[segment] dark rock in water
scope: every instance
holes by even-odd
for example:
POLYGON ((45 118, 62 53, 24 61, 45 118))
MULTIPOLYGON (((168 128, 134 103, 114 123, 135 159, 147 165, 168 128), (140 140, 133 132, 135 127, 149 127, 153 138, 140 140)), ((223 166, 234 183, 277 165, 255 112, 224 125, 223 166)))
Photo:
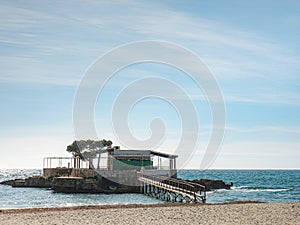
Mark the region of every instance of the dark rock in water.
POLYGON ((1 182, 0 184, 7 185, 14 187, 25 187, 46 188, 50 188, 57 192, 70 193, 108 193, 106 194, 113 193, 139 193, 140 187, 136 185, 133 186, 120 184, 109 179, 102 177, 57 177, 53 177, 36 176, 23 179, 18 179, 6 181, 1 182))
POLYGON ((8 181, 4 181, 0 182, 1 185, 7 185, 12 186, 12 185, 15 180, 6 180, 8 181))
POLYGON ((9 185, 13 187, 30 187, 45 188, 49 188, 52 186, 52 182, 53 178, 51 177, 46 178, 42 176, 33 176, 35 177, 31 177, 24 179, 19 179, 4 181, 0 183, 0 184, 5 185, 9 185))
POLYGON ((113 193, 115 194, 120 193, 139 193, 140 190, 139 186, 131 186, 119 184, 115 182, 109 180, 105 178, 102 178, 101 180, 93 178, 73 177, 58 177, 53 179, 52 185, 52 189, 57 192, 70 193, 104 193, 108 194, 113 193))
MULTIPOLYGON (((129 173, 125 171, 118 172, 114 171, 110 171, 104 176, 82 177, 58 177, 48 176, 50 177, 38 176, 31 177, 24 179, 19 179, 4 181, 0 183, 4 185, 10 185, 13 187, 25 187, 48 188, 52 188, 55 192, 74 193, 139 193, 139 183, 137 178, 136 173, 129 173), (124 183, 128 184, 129 180, 131 185, 123 185, 124 183), (105 178, 109 175, 109 179, 105 178)), ((188 180, 191 184, 195 183, 204 186, 206 191, 218 189, 230 189, 233 185, 233 183, 227 184, 221 180, 202 179, 198 180, 188 180)))
POLYGON ((221 180, 202 179, 198 180, 193 180, 189 182, 196 183, 202 185, 206 187, 206 191, 209 191, 219 189, 230 189, 233 185, 232 181, 230 184, 225 184, 225 182, 221 180))

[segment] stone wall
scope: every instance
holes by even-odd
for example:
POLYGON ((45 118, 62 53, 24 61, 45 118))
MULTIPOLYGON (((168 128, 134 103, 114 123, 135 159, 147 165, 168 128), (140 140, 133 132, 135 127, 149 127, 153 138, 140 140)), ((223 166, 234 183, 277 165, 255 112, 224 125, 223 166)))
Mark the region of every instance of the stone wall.
POLYGON ((53 177, 48 177, 46 178, 42 176, 33 176, 35 177, 31 177, 24 179, 16 179, 11 183, 12 187, 29 187, 46 188, 51 188, 52 184, 53 177))
POLYGON ((119 184, 112 181, 103 177, 99 179, 86 178, 78 177, 58 177, 53 179, 52 185, 52 189, 57 192, 70 193, 108 193, 106 194, 115 193, 113 194, 120 193, 139 193, 139 187, 137 186, 131 186, 119 184))
POLYGON ((94 177, 96 176, 96 172, 94 170, 86 168, 73 168, 71 172, 71 177, 83 177, 85 178, 94 177))
POLYGON ((43 171, 43 176, 46 177, 52 177, 63 176, 67 176, 69 171, 72 172, 70 171, 72 170, 65 167, 59 167, 57 168, 44 168, 43 171))
POLYGON ((103 177, 116 183, 132 186, 139 186, 139 183, 137 179, 137 175, 136 170, 99 170, 98 169, 97 174, 103 177))

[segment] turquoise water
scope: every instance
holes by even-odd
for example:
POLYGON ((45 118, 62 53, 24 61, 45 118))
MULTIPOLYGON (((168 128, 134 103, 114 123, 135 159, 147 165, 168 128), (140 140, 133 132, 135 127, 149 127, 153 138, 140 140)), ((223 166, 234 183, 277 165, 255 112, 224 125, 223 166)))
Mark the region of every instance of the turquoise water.
MULTIPOLYGON (((192 170, 182 170, 178 172, 178 177, 185 179, 198 179, 202 178, 217 179, 223 180, 227 183, 234 182, 234 187, 230 190, 220 190, 212 191, 207 193, 207 203, 214 203, 247 200, 252 200, 270 202, 300 202, 300 170, 210 170, 206 171, 192 170)), ((17 208, 40 207, 59 207, 68 206, 91 205, 116 204, 133 204, 131 203, 145 204, 164 203, 159 200, 139 194, 69 194, 55 193, 51 190, 34 188, 14 188, 4 185, 0 185, 0 208, 17 208)), ((42 170, 0 170, 0 181, 36 175, 40 175, 42 170)))
POLYGON ((218 190, 207 193, 207 202, 214 203, 237 201, 245 201, 250 200, 254 201, 275 202, 300 202, 300 170, 210 170, 206 171, 188 170, 178 171, 178 177, 185 179, 198 179, 199 177, 213 179, 220 179, 228 183, 233 182, 234 186, 229 190, 218 190))

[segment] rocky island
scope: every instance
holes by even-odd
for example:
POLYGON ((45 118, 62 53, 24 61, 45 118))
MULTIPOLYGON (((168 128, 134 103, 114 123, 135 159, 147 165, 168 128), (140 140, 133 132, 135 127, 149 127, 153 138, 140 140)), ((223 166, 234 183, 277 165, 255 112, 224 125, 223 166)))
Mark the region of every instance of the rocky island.
POLYGON ((153 197, 159 197, 163 196, 163 200, 170 201, 195 201, 200 201, 205 202, 206 196, 205 192, 217 189, 229 189, 234 183, 226 184, 221 180, 202 179, 190 180, 177 179, 176 161, 177 155, 175 155, 149 150, 122 150, 117 146, 111 147, 112 142, 104 140, 100 141, 88 141, 76 141, 67 147, 67 151, 74 153, 72 157, 68 158, 64 157, 49 157, 44 159, 43 175, 30 177, 23 179, 18 179, 0 182, 0 184, 16 187, 50 188, 57 192, 70 193, 142 193, 147 194, 153 197), (169 165, 165 166, 161 163, 162 159, 167 160, 169 165), (68 160, 67 166, 62 166, 62 159, 68 160), (58 166, 52 166, 56 160, 60 161, 58 166), (155 165, 153 158, 158 158, 155 165))

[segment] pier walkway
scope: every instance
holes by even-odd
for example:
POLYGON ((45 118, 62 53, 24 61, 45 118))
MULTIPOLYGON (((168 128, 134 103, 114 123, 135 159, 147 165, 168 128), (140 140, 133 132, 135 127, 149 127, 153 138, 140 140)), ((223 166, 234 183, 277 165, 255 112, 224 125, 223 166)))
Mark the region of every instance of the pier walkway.
POLYGON ((162 176, 154 175, 143 173, 138 173, 138 179, 140 183, 140 191, 144 194, 165 201, 169 202, 173 202, 190 203, 190 202, 197 203, 206 203, 206 195, 205 186, 191 182, 186 181, 174 178, 170 178, 162 176))

